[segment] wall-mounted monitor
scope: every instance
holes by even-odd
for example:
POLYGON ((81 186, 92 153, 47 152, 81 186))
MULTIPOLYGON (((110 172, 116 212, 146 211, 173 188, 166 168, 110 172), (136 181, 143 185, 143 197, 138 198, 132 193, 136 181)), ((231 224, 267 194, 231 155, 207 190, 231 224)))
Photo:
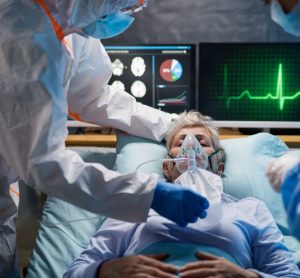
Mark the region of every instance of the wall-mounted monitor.
POLYGON ((199 43, 199 80, 198 87, 199 91, 198 106, 198 110, 205 114, 209 115, 215 119, 218 126, 237 127, 280 128, 300 128, 300 44, 294 43, 199 43))
MULTIPOLYGON (((112 76, 109 82, 110 85, 124 90, 136 98, 139 102, 164 111, 172 113, 179 113, 185 110, 195 109, 196 85, 196 45, 190 44, 150 45, 107 45, 105 48, 112 62, 112 76)), ((71 120, 68 121, 68 127, 95 127, 95 125, 82 122, 71 120)))
POLYGON ((195 74, 196 62, 195 53, 196 49, 195 45, 175 45, 121 45, 105 46, 107 52, 111 60, 113 73, 109 84, 124 90, 133 96, 141 103, 172 113, 179 113, 183 111, 195 108, 195 86, 196 72, 195 74))

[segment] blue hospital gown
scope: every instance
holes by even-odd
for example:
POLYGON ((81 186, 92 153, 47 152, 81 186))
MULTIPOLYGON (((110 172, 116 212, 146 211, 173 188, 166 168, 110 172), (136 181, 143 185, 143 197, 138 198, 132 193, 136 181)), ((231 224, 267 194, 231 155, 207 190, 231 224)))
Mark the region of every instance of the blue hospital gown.
MULTIPOLYGON (((181 227, 165 218, 162 217, 151 209, 146 223, 137 224, 129 223, 111 219, 108 219, 92 238, 89 246, 72 264, 69 269, 64 275, 64 277, 96 277, 97 270, 100 264, 106 260, 139 253, 139 251, 152 244, 159 242, 169 242, 199 245, 199 251, 201 251, 201 246, 209 246, 218 248, 226 252, 236 260, 237 264, 246 269, 254 271, 262 277, 300 277, 300 273, 298 267, 294 264, 293 259, 290 253, 283 243, 283 237, 281 233, 278 229, 274 220, 264 203, 254 198, 246 198, 241 200, 237 200, 227 194, 223 194, 222 199, 222 210, 223 214, 222 218, 218 224, 214 226, 205 226, 200 218, 196 223, 190 224, 186 227, 181 227)), ((164 253, 163 249, 160 253, 164 253)), ((186 255, 183 251, 183 256, 186 255)))

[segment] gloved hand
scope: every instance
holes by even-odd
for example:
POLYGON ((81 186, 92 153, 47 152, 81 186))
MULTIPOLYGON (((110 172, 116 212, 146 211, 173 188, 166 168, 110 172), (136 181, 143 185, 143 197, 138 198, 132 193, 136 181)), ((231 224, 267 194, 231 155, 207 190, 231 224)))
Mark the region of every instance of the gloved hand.
POLYGON ((158 182, 155 191, 151 207, 153 209, 159 214, 175 222, 179 225, 184 227, 189 223, 193 223, 197 221, 198 218, 205 218, 207 214, 205 210, 209 207, 209 203, 207 199, 199 194, 189 189, 179 185, 165 182, 158 182))
POLYGON ((300 161, 300 158, 296 155, 292 153, 288 153, 278 158, 272 160, 269 164, 266 171, 266 174, 271 184, 275 191, 279 192, 280 190, 283 179, 287 171, 293 167, 296 163, 300 161))

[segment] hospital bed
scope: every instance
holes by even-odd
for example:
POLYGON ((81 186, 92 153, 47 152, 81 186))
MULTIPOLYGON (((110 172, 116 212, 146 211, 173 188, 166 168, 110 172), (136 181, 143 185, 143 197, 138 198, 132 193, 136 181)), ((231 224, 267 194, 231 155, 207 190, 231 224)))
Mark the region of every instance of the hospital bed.
MULTIPOLYGON (((300 267, 300 244, 290 235, 280 194, 274 192, 268 183, 264 173, 268 161, 285 153, 289 148, 277 137, 264 132, 244 138, 230 139, 221 141, 226 154, 226 158, 224 178, 224 191, 238 198, 253 196, 265 201, 284 237, 285 243, 291 251, 296 262, 300 267)), ((101 227, 105 217, 94 214, 49 196, 44 205, 35 244, 27 270, 27 277, 31 278, 40 277, 61 277, 66 268, 81 252, 87 245, 94 232, 101 227)), ((139 169, 149 173, 157 172, 163 180, 162 166, 160 160, 166 156, 166 150, 164 145, 145 139, 123 134, 118 134, 117 149, 88 147, 74 148, 82 157, 85 161, 102 163, 107 167, 122 173, 126 173, 134 170, 142 163, 149 160, 157 160, 150 163, 143 164, 139 169)))

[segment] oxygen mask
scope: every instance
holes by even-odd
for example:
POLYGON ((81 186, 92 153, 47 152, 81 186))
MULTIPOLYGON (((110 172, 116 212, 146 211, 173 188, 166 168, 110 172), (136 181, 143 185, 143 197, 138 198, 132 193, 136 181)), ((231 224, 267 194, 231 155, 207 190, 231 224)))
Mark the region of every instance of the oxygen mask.
MULTIPOLYGON (((201 146, 199 142, 193 134, 187 134, 181 146, 177 157, 175 161, 178 171, 182 173, 174 182, 183 186, 185 186, 199 193, 203 196, 207 198, 210 204, 209 208, 207 210, 207 217, 201 220, 203 227, 209 228, 218 224, 222 216, 221 196, 223 189, 222 179, 218 175, 214 174, 208 170, 208 165, 210 161, 205 149, 201 146)), ((220 151, 218 150, 213 152, 210 156, 214 155, 220 151)))
POLYGON ((187 134, 180 148, 176 161, 176 166, 179 172, 182 173, 186 172, 187 170, 190 172, 194 172, 197 168, 206 169, 207 169, 208 165, 208 157, 205 150, 200 144, 196 138, 193 134, 189 133, 190 134, 187 134))

